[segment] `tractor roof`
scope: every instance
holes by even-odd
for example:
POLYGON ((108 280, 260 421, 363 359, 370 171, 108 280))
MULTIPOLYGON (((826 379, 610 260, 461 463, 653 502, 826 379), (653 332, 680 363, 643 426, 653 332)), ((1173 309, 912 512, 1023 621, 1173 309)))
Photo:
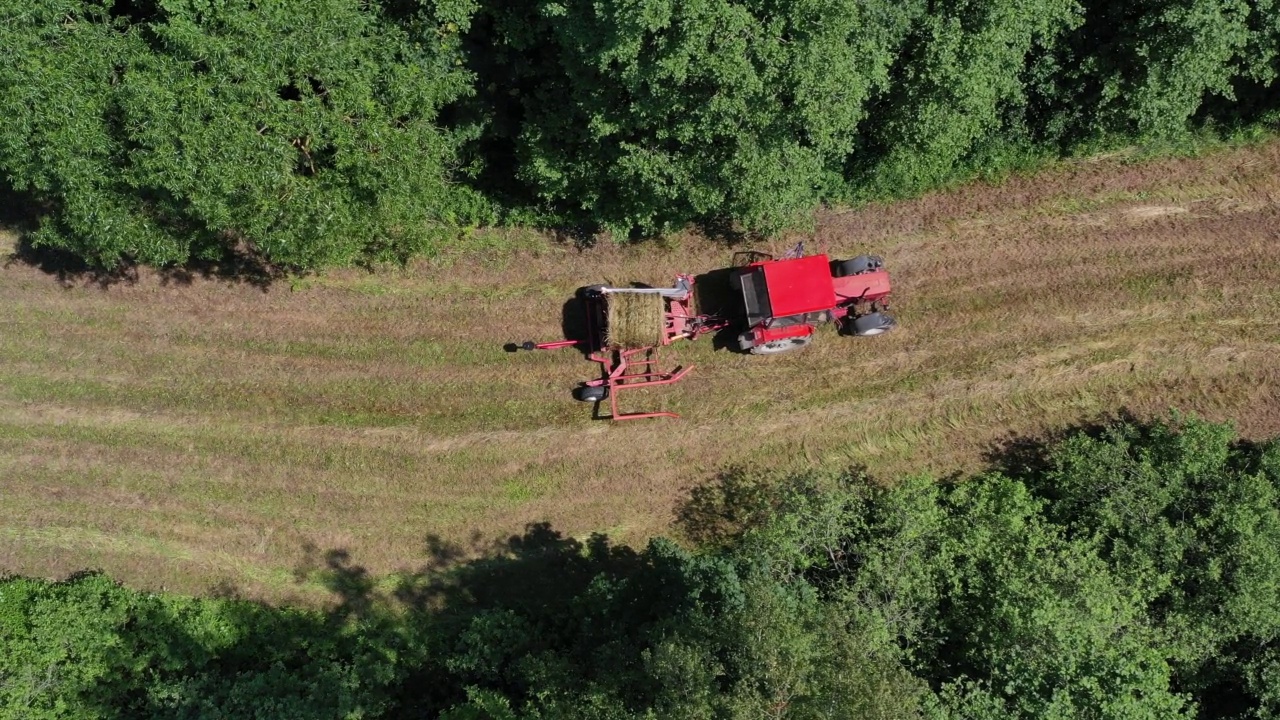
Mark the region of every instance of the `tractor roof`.
POLYGON ((836 305, 836 301, 829 261, 826 255, 815 255, 800 258, 762 263, 770 306, 774 318, 832 309, 836 305))

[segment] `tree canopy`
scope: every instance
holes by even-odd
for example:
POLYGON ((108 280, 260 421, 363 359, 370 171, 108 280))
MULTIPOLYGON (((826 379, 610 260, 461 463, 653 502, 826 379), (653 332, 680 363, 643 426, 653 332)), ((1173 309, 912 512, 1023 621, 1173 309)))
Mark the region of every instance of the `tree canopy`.
POLYGON ((50 206, 35 242, 67 249, 105 266, 124 258, 157 265, 216 258, 239 246, 287 267, 316 267, 413 252, 441 239, 440 231, 484 210, 484 201, 450 181, 465 130, 440 128, 440 109, 470 92, 469 75, 460 65, 459 40, 473 9, 467 1, 432 3, 399 16, 357 0, 278 2, 175 0, 158 3, 66 0, 10 1, 3 4, 0 39, 10 59, 0 72, 0 167, 15 190, 30 191, 50 206))
POLYGON ((123 261, 164 265, 244 253, 297 269, 401 258, 447 246, 462 228, 502 221, 608 228, 618 238, 666 233, 695 222, 767 233, 804 222, 818 204, 907 195, 1054 157, 1128 144, 1195 146, 1198 138, 1274 128, 1280 117, 1280 14, 1274 0, 681 0, 269 0, 2 0, 0 37, 11 61, 0 69, 0 179, 33 199, 45 218, 31 240, 107 266, 123 261))

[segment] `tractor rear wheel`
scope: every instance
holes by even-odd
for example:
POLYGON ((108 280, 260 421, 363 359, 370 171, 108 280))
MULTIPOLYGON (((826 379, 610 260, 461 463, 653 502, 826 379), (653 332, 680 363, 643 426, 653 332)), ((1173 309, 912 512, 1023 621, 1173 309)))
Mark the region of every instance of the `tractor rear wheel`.
POLYGON ((782 353, 803 348, 809 345, 812 339, 812 335, 806 336, 787 338, 770 341, 751 347, 749 353, 756 355, 769 355, 782 353))
POLYGON ((599 402, 605 400, 608 395, 608 388, 604 386, 581 386, 574 389, 573 394, 575 399, 584 402, 599 402))
POLYGON ((879 312, 873 312, 855 319, 853 326, 853 334, 859 336, 871 336, 881 334, 891 329, 896 325, 896 321, 889 315, 879 312))
POLYGON ((861 255, 852 259, 839 263, 836 267, 834 277, 846 277, 861 274, 865 272, 877 270, 883 266, 883 260, 879 256, 865 255, 861 255))

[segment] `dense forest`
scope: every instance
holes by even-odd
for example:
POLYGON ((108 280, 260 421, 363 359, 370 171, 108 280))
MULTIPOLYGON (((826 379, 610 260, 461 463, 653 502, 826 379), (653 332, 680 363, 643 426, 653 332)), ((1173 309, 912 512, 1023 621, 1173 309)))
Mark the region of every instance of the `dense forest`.
MULTIPOLYGON (((1280 712, 1280 446, 1239 441, 1229 426, 1175 417, 1168 423, 1117 422, 1071 433, 1052 443, 1014 442, 986 474, 940 483, 923 477, 878 483, 862 471, 777 477, 732 471, 692 493, 680 515, 684 543, 658 539, 639 551, 596 537, 582 543, 534 526, 498 554, 388 581, 372 578, 341 552, 331 552, 324 578, 342 602, 329 612, 274 608, 231 598, 194 599, 125 589, 96 573, 57 582, 9 577, 0 586, 0 718, 445 718, 452 720, 611 718, 1271 718, 1280 712)), ((436 542, 441 562, 455 550, 436 542)))
POLYGON ((804 223, 818 205, 895 197, 1062 157, 1117 147, 1192 148, 1208 140, 1269 131, 1280 118, 1280 10, 1275 0, 361 0, 0 0, 0 187, 8 201, 41 218, 26 242, 73 254, 103 268, 128 263, 173 265, 247 254, 286 270, 399 259, 445 247, 467 229, 501 222, 605 230, 619 238, 646 237, 696 224, 765 233, 804 223))

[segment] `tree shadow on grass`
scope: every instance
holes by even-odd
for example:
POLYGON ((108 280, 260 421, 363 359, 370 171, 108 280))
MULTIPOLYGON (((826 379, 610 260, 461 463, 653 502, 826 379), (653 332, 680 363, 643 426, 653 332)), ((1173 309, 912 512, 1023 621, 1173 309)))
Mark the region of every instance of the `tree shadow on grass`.
POLYGON ((758 473, 743 467, 730 467, 718 473, 707 481, 691 487, 677 505, 674 526, 679 536, 695 545, 706 547, 723 547, 735 543, 746 530, 760 524, 773 508, 775 498, 774 483, 758 473))
POLYGON ((133 285, 139 282, 144 273, 153 273, 164 286, 190 286, 199 280, 251 286, 266 292, 272 285, 288 276, 286 271, 248 253, 237 253, 231 249, 221 260, 193 260, 184 265, 149 270, 130 262, 123 262, 111 268, 96 267, 69 250, 34 245, 28 233, 24 233, 2 265, 6 268, 20 264, 36 269, 53 278, 60 285, 66 288, 94 285, 104 289, 117 285, 133 285))
POLYGON ((49 210, 28 194, 15 191, 0 184, 0 226, 16 233, 17 240, 11 252, 4 258, 0 267, 7 269, 15 265, 23 265, 34 268, 52 277, 65 288, 85 284, 96 284, 104 288, 120 282, 127 282, 132 279, 124 269, 108 273, 94 267, 70 251, 34 245, 32 235, 38 228, 41 215, 49 210))
POLYGON ((598 679, 613 679, 617 667, 587 658, 630 633, 635 641, 620 651, 634 664, 649 625, 680 620, 695 593, 681 587, 681 576, 664 577, 662 564, 598 535, 580 541, 539 522, 502 541, 484 541, 478 536, 460 544, 427 535, 422 567, 398 576, 376 577, 344 550, 305 547, 296 574, 301 581, 320 584, 336 595, 336 606, 324 611, 281 608, 243 599, 233 584, 223 581, 204 599, 128 590, 95 570, 78 573, 59 583, 8 577, 0 583, 19 583, 9 610, 16 611, 25 644, 14 661, 23 672, 8 679, 9 699, 23 698, 31 709, 62 704, 96 717, 287 717, 299 720, 357 716, 387 718, 436 717, 467 699, 468 687, 487 687, 520 698, 528 688, 528 667, 540 657, 570 656, 598 679), (612 587, 592 603, 591 594, 612 587), (37 623, 26 629, 23 617, 37 623))
POLYGON ((728 218, 720 217, 701 219, 692 225, 701 235, 709 240, 727 248, 739 248, 745 245, 765 243, 769 242, 770 236, 763 233, 750 230, 728 218))
MULTIPOLYGON (((319 629, 355 625, 366 629, 366 639, 398 656, 400 676, 384 690, 387 702, 395 710, 388 717, 433 717, 467 699, 465 688, 479 684, 520 695, 525 687, 513 678, 540 652, 579 654, 608 643, 621 631, 617 622, 600 622, 592 617, 618 612, 621 608, 583 605, 595 586, 624 583, 648 571, 641 555, 627 546, 614 544, 598 533, 582 541, 565 535, 545 523, 532 523, 521 533, 502 540, 487 540, 476 533, 466 542, 449 541, 431 534, 425 538, 420 568, 377 579, 341 548, 322 552, 307 547, 295 574, 299 581, 320 584, 335 595, 336 606, 325 613, 326 623, 319 629), (445 652, 455 661, 441 662, 435 655, 445 652)), ((635 611, 663 618, 675 615, 674 609, 655 604, 635 611)))
POLYGON ((585 540, 568 537, 545 522, 527 524, 523 533, 500 540, 489 540, 475 533, 468 542, 449 541, 433 534, 426 536, 422 549, 423 561, 419 567, 378 580, 343 549, 320 550, 310 545, 303 547, 303 556, 293 572, 297 583, 317 583, 333 594, 336 604, 332 612, 343 617, 366 617, 390 608, 435 614, 466 613, 478 607, 509 605, 546 607, 576 594, 600 573, 626 573, 634 569, 638 554, 628 546, 613 544, 605 534, 593 534, 585 540))
MULTIPOLYGON (((987 468, 1020 482, 1041 498, 1053 502, 1062 499, 1062 494, 1054 482, 1053 471, 1058 468, 1061 456, 1059 450, 1069 438, 1084 436, 1094 440, 1121 439, 1133 448, 1146 448, 1154 445, 1154 432, 1164 432, 1166 427, 1177 428, 1188 418, 1172 410, 1162 418, 1127 407, 1050 431, 1034 434, 1011 433, 988 446, 982 456, 987 468)), ((1245 438, 1237 438, 1230 445, 1230 465, 1244 473, 1256 473, 1262 469, 1263 457, 1270 445, 1245 438)))
POLYGON ((1114 411, 1105 413, 1058 428, 1037 433, 1009 433, 988 445, 981 455, 988 469, 1029 485, 1037 483, 1053 466, 1053 450, 1069 438, 1081 435, 1100 440, 1116 427, 1150 428, 1153 419, 1126 406, 1114 411))
POLYGON ((40 215, 49 213, 49 208, 36 201, 29 194, 17 192, 0 185, 0 228, 12 229, 18 236, 15 246, 0 265, 5 268, 22 265, 33 268, 51 277, 65 288, 95 285, 104 289, 118 284, 131 285, 137 283, 144 272, 153 272, 163 285, 188 286, 199 280, 249 285, 266 291, 270 286, 288 275, 285 269, 275 266, 243 243, 224 238, 219 244, 222 249, 221 257, 215 260, 193 259, 184 265, 148 270, 132 262, 122 262, 112 267, 102 267, 86 261, 83 257, 67 249, 37 245, 32 239, 40 223, 40 215))
POLYGON ((6 270, 15 265, 23 265, 36 269, 53 278, 61 287, 68 288, 89 285, 96 285, 104 289, 117 284, 131 284, 137 281, 137 268, 123 267, 108 271, 91 266, 81 258, 66 250, 33 245, 28 233, 22 233, 13 251, 5 259, 3 266, 6 270))
POLYGON ((244 243, 225 242, 222 256, 215 260, 194 259, 181 266, 156 270, 164 285, 190 286, 199 280, 251 286, 266 292, 276 283, 296 274, 272 263, 260 254, 246 247, 244 243))

